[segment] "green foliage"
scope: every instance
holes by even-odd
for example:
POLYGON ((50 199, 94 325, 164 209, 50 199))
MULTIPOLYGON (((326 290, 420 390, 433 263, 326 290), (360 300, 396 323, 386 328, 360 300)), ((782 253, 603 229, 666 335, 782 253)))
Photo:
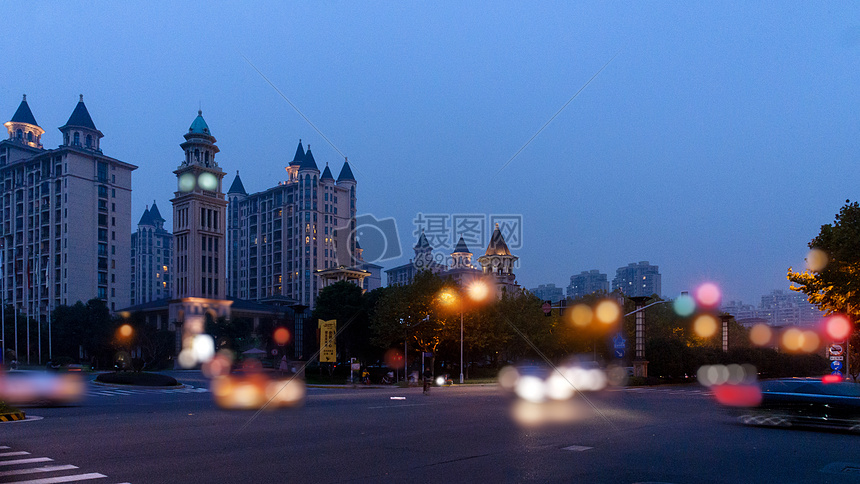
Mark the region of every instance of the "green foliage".
POLYGON ((413 347, 426 352, 435 352, 442 340, 459 338, 459 314, 455 315, 447 308, 441 306, 439 295, 445 286, 445 281, 429 271, 420 271, 410 285, 392 287, 379 297, 370 323, 370 327, 373 335, 372 340, 378 346, 386 348, 398 345, 407 338, 413 347))
POLYGON ((76 360, 80 358, 80 352, 83 351, 83 360, 95 359, 105 366, 110 364, 113 352, 111 344, 116 326, 104 300, 92 299, 85 304, 78 302, 72 306, 59 306, 52 312, 53 353, 58 356, 67 356, 76 360))
MULTIPOLYGON (((802 272, 795 272, 792 268, 788 269, 787 278, 793 283, 791 289, 805 294, 809 302, 816 305, 827 314, 839 312, 845 314, 855 323, 860 317, 860 204, 846 200, 846 204, 840 210, 832 224, 822 225, 819 235, 812 239, 808 245, 811 249, 818 249, 827 254, 827 265, 817 271, 806 269, 802 272)), ((849 339, 847 352, 850 356, 849 374, 856 380, 860 371, 860 365, 856 350, 860 345, 860 334, 855 330, 849 339)))
POLYGON ((355 356, 362 359, 370 357, 371 352, 370 343, 371 333, 365 296, 361 287, 346 281, 341 281, 330 285, 320 290, 315 307, 310 319, 312 328, 316 327, 317 320, 337 320, 337 328, 340 332, 336 341, 339 362, 355 356))
POLYGON ((239 352, 246 349, 250 345, 253 329, 253 321, 246 318, 234 318, 229 320, 223 317, 220 317, 215 320, 210 322, 206 326, 206 332, 212 336, 215 341, 216 350, 225 349, 229 349, 235 352, 239 352))
POLYGON ((789 267, 787 277, 793 284, 791 289, 806 294, 810 303, 814 304, 827 313, 842 312, 848 314, 855 322, 860 316, 860 203, 847 201, 836 216, 834 223, 822 225, 820 233, 808 244, 811 249, 820 249, 828 255, 828 264, 816 273, 807 269, 802 272, 795 272, 789 267))

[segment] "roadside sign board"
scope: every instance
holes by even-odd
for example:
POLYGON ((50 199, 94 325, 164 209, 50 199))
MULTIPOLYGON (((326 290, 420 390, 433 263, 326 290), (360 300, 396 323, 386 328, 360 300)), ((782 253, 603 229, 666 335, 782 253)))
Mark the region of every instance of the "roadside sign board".
POLYGON ((549 314, 551 312, 552 308, 551 302, 549 301, 545 301, 542 306, 542 309, 545 314, 549 314))
POLYGON ((614 348, 617 349, 622 349, 626 348, 626 341, 620 333, 615 337, 613 338, 614 348))
POLYGON ((831 356, 830 359, 832 361, 842 361, 844 360, 844 356, 831 356))
POLYGON ((624 358, 625 354, 625 350, 622 348, 617 348, 615 349, 614 350, 614 354, 615 358, 619 359, 624 358))
POLYGON ((319 362, 336 362, 336 347, 334 339, 336 332, 336 320, 325 321, 319 318, 318 323, 318 327, 320 331, 320 347, 319 362))
POLYGON ((842 345, 840 344, 832 344, 829 348, 829 352, 831 356, 839 356, 843 354, 844 350, 842 345))
POLYGON ((843 366, 842 361, 841 361, 836 360, 832 361, 830 365, 832 370, 840 370, 842 367, 843 366))
POLYGON ((843 373, 839 370, 833 370, 831 374, 840 376, 841 378, 843 375, 843 373))

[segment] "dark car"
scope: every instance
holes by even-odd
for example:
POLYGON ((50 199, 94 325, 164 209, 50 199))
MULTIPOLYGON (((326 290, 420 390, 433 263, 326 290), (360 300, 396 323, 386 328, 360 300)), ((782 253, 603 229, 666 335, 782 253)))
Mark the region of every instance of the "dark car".
POLYGON ((860 384, 842 380, 827 382, 820 379, 791 378, 764 381, 760 382, 761 402, 758 406, 740 409, 739 422, 749 425, 774 426, 809 426, 860 431, 860 384))

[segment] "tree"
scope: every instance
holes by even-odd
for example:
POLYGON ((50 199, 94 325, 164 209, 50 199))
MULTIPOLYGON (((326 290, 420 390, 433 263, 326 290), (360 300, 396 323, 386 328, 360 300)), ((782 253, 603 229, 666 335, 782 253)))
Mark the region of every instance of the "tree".
POLYGON ((339 281, 320 290, 311 319, 313 328, 318 320, 337 320, 337 329, 340 333, 336 340, 336 347, 339 354, 338 361, 351 357, 368 358, 370 351, 370 340, 371 334, 368 317, 364 301, 362 288, 353 283, 345 281, 339 281))
MULTIPOLYGON (((820 232, 808 245, 810 249, 821 251, 827 258, 822 264, 812 257, 807 257, 807 268, 802 272, 795 272, 792 268, 788 269, 787 278, 793 283, 790 289, 806 294, 808 301, 817 306, 828 315, 837 312, 845 314, 854 322, 860 318, 860 204, 846 200, 846 204, 840 210, 832 224, 822 225, 820 232)), ((858 337, 856 332, 849 338, 848 351, 850 361, 854 362, 858 358, 852 358, 858 337)), ((860 365, 851 365, 849 372, 856 380, 860 369, 860 365)))
POLYGON ((85 304, 78 302, 72 306, 59 306, 52 312, 53 322, 53 333, 54 354, 58 356, 66 356, 77 360, 83 352, 83 359, 95 359, 103 366, 108 365, 112 362, 112 353, 111 342, 114 335, 115 324, 104 300, 92 299, 85 304))
POLYGON ((219 317, 206 326, 206 331, 212 336, 216 343, 216 349, 229 349, 236 353, 246 348, 250 342, 253 330, 253 321, 246 318, 236 318, 228 319, 224 317, 219 317))
POLYGON ((802 272, 795 272, 789 267, 787 277, 793 284, 790 289, 806 294, 810 303, 814 304, 827 313, 841 312, 847 314, 855 322, 860 316, 860 203, 847 201, 836 216, 834 223, 822 225, 820 233, 808 244, 809 248, 823 251, 827 256, 827 263, 822 267, 812 265, 802 272))
POLYGON ((422 351, 435 353, 442 340, 453 338, 456 318, 456 331, 459 336, 459 316, 455 316, 446 309, 441 308, 438 298, 446 283, 438 276, 428 271, 420 271, 409 285, 392 287, 378 299, 370 324, 373 336, 372 341, 379 346, 386 348, 398 345, 406 339, 410 342, 412 347, 422 351))

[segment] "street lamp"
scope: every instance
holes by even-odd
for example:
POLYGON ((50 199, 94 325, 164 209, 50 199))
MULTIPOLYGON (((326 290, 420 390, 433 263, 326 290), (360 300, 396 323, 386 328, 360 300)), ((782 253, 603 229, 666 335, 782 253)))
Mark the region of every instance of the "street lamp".
POLYGON ((464 384, 464 296, 468 296, 468 298, 475 302, 481 302, 488 298, 490 291, 490 287, 482 278, 469 282, 465 289, 465 294, 458 295, 450 290, 445 290, 440 294, 440 298, 444 304, 449 305, 457 303, 460 314, 460 372, 459 383, 464 384))

